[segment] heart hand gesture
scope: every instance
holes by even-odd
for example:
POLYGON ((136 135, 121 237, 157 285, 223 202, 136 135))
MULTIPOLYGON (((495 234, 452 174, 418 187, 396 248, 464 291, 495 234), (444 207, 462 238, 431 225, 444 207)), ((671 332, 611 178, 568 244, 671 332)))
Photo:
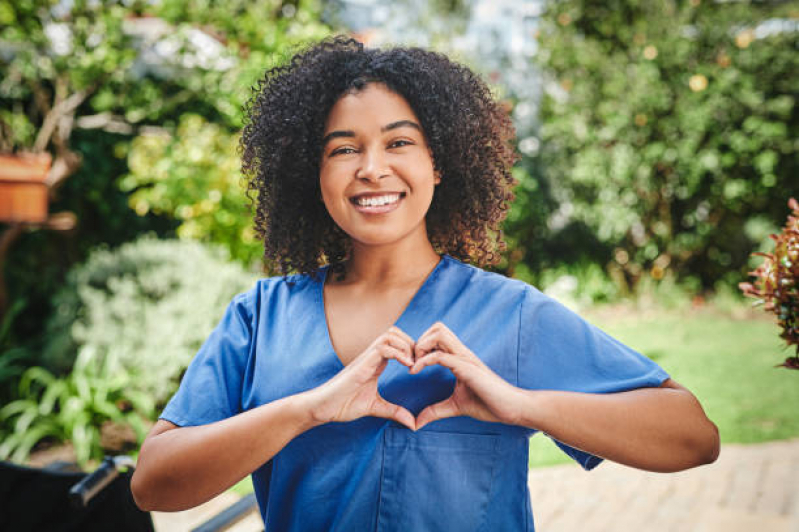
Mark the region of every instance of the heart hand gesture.
POLYGON ((378 392, 378 379, 387 365, 389 359, 394 359, 409 368, 413 365, 413 339, 396 327, 391 327, 374 341, 369 347, 329 381, 313 391, 315 405, 311 410, 314 420, 319 423, 351 421, 366 416, 372 416, 391 419, 413 430, 417 429, 413 415, 403 407, 386 401, 378 392))
POLYGON ((431 365, 438 364, 451 370, 456 378, 456 385, 452 395, 443 401, 426 407, 416 418, 416 429, 438 419, 459 416, 467 416, 483 421, 516 424, 521 416, 517 405, 520 390, 499 377, 460 341, 458 337, 442 323, 438 322, 425 332, 416 343, 414 351, 415 362, 409 371, 414 374, 431 365))

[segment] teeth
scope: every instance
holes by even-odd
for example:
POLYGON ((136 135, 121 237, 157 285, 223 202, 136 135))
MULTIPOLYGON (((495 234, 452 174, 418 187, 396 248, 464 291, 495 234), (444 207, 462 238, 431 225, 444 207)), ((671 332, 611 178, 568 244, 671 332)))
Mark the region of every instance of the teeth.
POLYGON ((400 196, 399 194, 388 194, 388 195, 368 197, 362 197, 356 199, 357 204, 361 206, 381 206, 397 202, 400 196))

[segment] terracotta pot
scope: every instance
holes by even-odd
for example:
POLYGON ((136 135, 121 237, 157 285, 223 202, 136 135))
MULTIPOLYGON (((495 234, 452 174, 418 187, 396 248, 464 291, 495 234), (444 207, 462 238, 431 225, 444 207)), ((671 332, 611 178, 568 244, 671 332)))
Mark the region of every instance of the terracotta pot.
POLYGON ((48 217, 48 188, 45 182, 51 165, 51 155, 45 154, 0 154, 0 222, 21 223, 44 223, 48 217))

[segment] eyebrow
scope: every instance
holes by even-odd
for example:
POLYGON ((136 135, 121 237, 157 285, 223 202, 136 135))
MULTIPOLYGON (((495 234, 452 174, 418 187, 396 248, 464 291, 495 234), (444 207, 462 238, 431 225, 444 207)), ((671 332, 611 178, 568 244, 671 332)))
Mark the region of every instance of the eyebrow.
MULTIPOLYGON (((393 122, 381 128, 381 132, 385 132, 402 127, 411 127, 421 132, 422 130, 420 125, 410 120, 398 120, 400 121, 393 122)), ((355 137, 355 132, 351 130, 337 130, 329 133, 322 138, 322 146, 325 146, 331 139, 343 137, 350 138, 355 137)))

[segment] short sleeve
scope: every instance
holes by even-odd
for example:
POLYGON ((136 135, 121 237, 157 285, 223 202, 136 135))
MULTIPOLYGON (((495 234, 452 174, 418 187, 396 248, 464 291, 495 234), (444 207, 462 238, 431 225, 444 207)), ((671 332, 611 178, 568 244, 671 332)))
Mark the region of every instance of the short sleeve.
MULTIPOLYGON (((538 389, 571 391, 589 393, 612 393, 647 387, 657 387, 669 378, 668 374, 653 361, 608 335, 553 299, 528 286, 523 300, 520 319, 518 373, 519 386, 526 389, 538 389)), ((599 458, 556 441, 561 449, 588 470, 602 462, 599 458)))
POLYGON ((168 403, 160 417, 179 426, 193 426, 206 424, 230 417, 241 411, 241 402, 243 377, 249 358, 253 326, 253 314, 251 310, 251 293, 247 292, 236 296, 227 308, 221 320, 203 344, 185 372, 178 390, 168 403))

